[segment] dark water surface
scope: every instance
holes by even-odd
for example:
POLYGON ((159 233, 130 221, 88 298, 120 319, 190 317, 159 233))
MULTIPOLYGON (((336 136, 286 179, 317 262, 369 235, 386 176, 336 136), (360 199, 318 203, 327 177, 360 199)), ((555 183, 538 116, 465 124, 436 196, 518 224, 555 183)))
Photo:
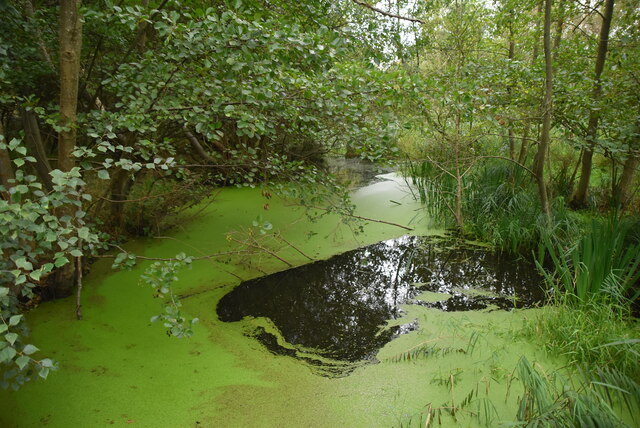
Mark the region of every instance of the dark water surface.
MULTIPOLYGON (((402 316, 400 304, 413 303, 449 311, 461 311, 497 307, 503 309, 526 307, 539 303, 543 300, 542 280, 532 264, 477 247, 451 246, 451 241, 436 240, 432 238, 405 236, 347 252, 328 259, 244 282, 220 300, 217 309, 218 317, 225 322, 239 321, 246 316, 269 318, 281 332, 285 340, 292 345, 318 349, 320 355, 333 359, 352 362, 373 358, 378 350, 397 335, 416 327, 409 325, 381 329, 388 321, 402 316), (428 303, 414 298, 425 291, 448 293, 441 301, 428 303)), ((291 355, 296 353, 278 346, 274 336, 262 331, 255 336, 272 351, 291 355)))

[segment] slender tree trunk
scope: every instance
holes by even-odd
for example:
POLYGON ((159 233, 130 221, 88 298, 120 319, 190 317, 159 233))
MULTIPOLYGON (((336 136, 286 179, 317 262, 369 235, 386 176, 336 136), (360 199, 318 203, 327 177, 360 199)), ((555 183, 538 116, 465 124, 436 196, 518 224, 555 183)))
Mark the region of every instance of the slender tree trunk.
POLYGON ((36 160, 35 166, 36 172, 42 183, 46 189, 51 190, 53 185, 50 174, 51 168, 41 135, 37 116, 34 112, 23 109, 21 113, 23 128, 25 132, 25 144, 30 153, 36 160))
POLYGON ((203 161, 209 164, 215 163, 215 161, 204 149, 196 137, 190 131, 185 128, 185 134, 192 148, 203 161))
POLYGON ((458 109, 456 116, 456 125, 455 148, 456 189, 455 202, 455 215, 457 227, 460 231, 463 231, 464 225, 464 219, 462 209, 463 187, 463 180, 460 162, 461 129, 461 114, 458 109))
MULTIPOLYGON (((12 164, 8 149, 9 148, 0 148, 0 183, 7 191, 3 192, 0 193, 0 198, 10 201, 11 199, 10 193, 8 191, 12 186, 8 181, 15 178, 12 164)), ((0 120, 0 143, 7 143, 2 122, 0 120)))
MULTIPOLYGON (((139 54, 143 54, 146 49, 147 35, 149 23, 146 21, 141 21, 138 27, 138 31, 136 39, 136 47, 139 54)), ((142 0, 142 8, 146 11, 148 7, 149 0, 142 0)))
POLYGON ((122 169, 120 169, 115 173, 111 183, 110 192, 111 205, 110 206, 110 221, 115 233, 119 233, 122 229, 124 225, 124 205, 133 184, 133 180, 131 177, 130 172, 122 169))
POLYGON ((622 173, 614 195, 615 201, 621 209, 625 209, 631 199, 633 193, 632 190, 634 177, 640 163, 640 155, 634 153, 629 155, 623 166, 622 173))
MULTIPOLYGON (((59 132, 58 141, 58 157, 57 168, 65 172, 70 171, 75 165, 73 154, 76 145, 77 125, 77 112, 80 66, 80 60, 82 40, 82 26, 80 11, 81 0, 60 0, 59 45, 60 69, 60 124, 63 130, 59 132)), ((56 297, 65 297, 72 294, 75 283, 74 279, 76 271, 74 264, 70 262, 56 271, 55 287, 53 292, 56 297)), ((70 215, 72 208, 68 207, 65 212, 70 215)))
MULTIPOLYGON (((530 144, 529 137, 531 125, 531 119, 527 118, 524 124, 524 129, 523 136, 521 141, 521 145, 518 158, 518 163, 524 165, 526 161, 530 144)), ((533 68, 537 60, 539 52, 539 41, 540 25, 538 21, 537 27, 535 32, 536 36, 535 38, 531 60, 531 67, 533 68)), ((539 2, 537 7, 537 11, 536 16, 541 16, 543 3, 539 2)))
POLYGON ((549 221, 551 218, 551 213, 545 179, 545 159, 547 151, 549 147, 552 115, 553 77, 552 56, 550 31, 551 25, 551 16, 552 0, 545 0, 544 27, 543 33, 544 37, 545 77, 545 92, 543 104, 543 123, 538 150, 534 167, 534 171, 537 179, 540 200, 543 211, 549 221))
POLYGON ((528 154, 529 142, 529 136, 531 125, 530 121, 528 119, 525 123, 520 149, 518 157, 518 163, 524 166, 528 154))
POLYGON ((58 168, 63 171, 70 171, 75 165, 73 154, 76 144, 77 120, 78 85, 79 81, 82 38, 82 24, 79 12, 81 0, 60 0, 60 31, 59 35, 60 53, 60 106, 61 124, 65 129, 59 133, 58 150, 58 168))
POLYGON ((577 175, 577 172, 580 167, 582 159, 583 153, 581 149, 578 159, 574 168, 568 184, 568 189, 572 189, 577 175))
MULTIPOLYGON (((583 208, 587 206, 587 201, 588 191, 592 168, 593 151, 595 147, 599 118, 599 113, 598 109, 592 109, 589 114, 589 118, 586 137, 587 146, 584 151, 582 159, 581 173, 579 183, 571 201, 571 206, 575 208, 583 208)), ((595 69, 595 81, 592 96, 592 100, 595 104, 600 100, 602 92, 601 77, 605 62, 608 48, 608 43, 610 28, 614 7, 614 0, 606 0, 599 40, 595 69)))
POLYGON ((82 280, 82 257, 75 257, 76 283, 76 317, 78 321, 83 319, 82 311, 81 298, 83 285, 82 280))
MULTIPOLYGON (((33 23, 34 33, 40 52, 40 54, 51 70, 54 73, 56 68, 52 60, 48 50, 42 38, 40 29, 37 24, 33 23)), ((24 11, 26 16, 29 21, 35 21, 35 11, 31 0, 23 0, 24 7, 24 11)))
MULTIPOLYGON (((509 118, 508 123, 508 131, 509 151, 509 155, 511 160, 516 160, 516 154, 515 139, 513 130, 513 126, 511 118, 509 118)), ((508 50, 509 67, 511 67, 511 63, 514 59, 515 53, 515 44, 512 25, 510 25, 509 30, 509 52, 508 50)), ((510 98, 512 91, 511 85, 507 85, 507 93, 510 98)))
POLYGON ((553 45, 554 56, 557 55, 561 43, 564 24, 565 3, 564 0, 560 0, 559 3, 558 18, 555 35, 553 45))

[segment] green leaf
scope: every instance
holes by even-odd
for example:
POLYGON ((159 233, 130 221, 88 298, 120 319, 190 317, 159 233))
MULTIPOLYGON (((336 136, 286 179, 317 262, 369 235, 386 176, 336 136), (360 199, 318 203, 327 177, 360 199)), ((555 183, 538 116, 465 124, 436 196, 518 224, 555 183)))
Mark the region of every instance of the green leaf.
POLYGON ((26 344, 21 352, 26 355, 31 355, 36 352, 40 350, 39 349, 33 345, 29 344, 26 344))
POLYGON ((89 230, 87 227, 83 227, 78 230, 78 236, 82 239, 87 239, 89 236, 89 230))
POLYGON ((110 178, 109 174, 107 170, 99 170, 98 173, 98 178, 105 180, 107 180, 110 178))
POLYGON ((23 317, 23 315, 14 315, 10 317, 9 322, 9 326, 15 326, 19 324, 23 317))
POLYGON ((63 256, 59 256, 61 257, 57 257, 54 262, 55 267, 60 267, 64 265, 70 261, 65 257, 63 256))
POLYGON ((48 358, 45 358, 40 362, 43 367, 48 368, 54 368, 54 364, 52 360, 48 358))
POLYGON ((33 269, 33 267, 31 263, 24 257, 20 257, 14 261, 17 267, 21 269, 27 270, 29 271, 33 269))
POLYGON ((39 370, 38 374, 42 379, 46 379, 48 376, 49 372, 49 368, 44 367, 39 370))
POLYGON ((5 334, 4 338, 5 338, 7 342, 8 342, 12 345, 14 344, 18 337, 18 334, 13 332, 11 332, 6 334, 5 334))
POLYGON ((21 370, 29 363, 30 359, 28 356, 23 356, 25 355, 18 357, 15 361, 16 364, 19 368, 21 370))
POLYGON ((6 347, 0 351, 0 363, 11 361, 15 356, 17 352, 16 351, 13 347, 6 347))

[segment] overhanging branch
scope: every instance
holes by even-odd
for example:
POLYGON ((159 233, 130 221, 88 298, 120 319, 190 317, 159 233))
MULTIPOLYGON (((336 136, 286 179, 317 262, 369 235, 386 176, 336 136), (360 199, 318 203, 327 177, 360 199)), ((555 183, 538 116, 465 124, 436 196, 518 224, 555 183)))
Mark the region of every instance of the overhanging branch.
POLYGON ((426 22, 422 20, 415 18, 407 17, 391 13, 378 8, 361 0, 351 0, 355 3, 359 5, 367 8, 373 11, 381 14, 388 17, 404 20, 411 22, 417 23, 426 24, 426 22))

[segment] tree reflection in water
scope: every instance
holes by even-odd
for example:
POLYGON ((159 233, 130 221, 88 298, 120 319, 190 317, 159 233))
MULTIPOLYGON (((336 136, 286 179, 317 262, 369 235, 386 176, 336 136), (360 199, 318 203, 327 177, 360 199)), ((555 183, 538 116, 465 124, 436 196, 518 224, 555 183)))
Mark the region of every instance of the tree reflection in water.
MULTIPOLYGON (((448 311, 483 309, 490 305, 505 309, 530 306, 543 300, 542 280, 531 263, 476 247, 447 247, 446 243, 423 237, 406 236, 396 239, 385 241, 296 268, 244 282, 220 300, 217 310, 219 318, 227 322, 240 321, 244 316, 266 317, 272 320, 288 343, 318 349, 323 356, 338 360, 355 361, 372 358, 378 350, 395 336, 411 328, 393 327, 380 332, 387 321, 401 316, 399 305, 405 303, 415 303, 448 311), (411 300, 424 291, 446 293, 452 295, 445 300, 433 303, 411 300)), ((269 347, 277 352, 278 347, 269 347)))

